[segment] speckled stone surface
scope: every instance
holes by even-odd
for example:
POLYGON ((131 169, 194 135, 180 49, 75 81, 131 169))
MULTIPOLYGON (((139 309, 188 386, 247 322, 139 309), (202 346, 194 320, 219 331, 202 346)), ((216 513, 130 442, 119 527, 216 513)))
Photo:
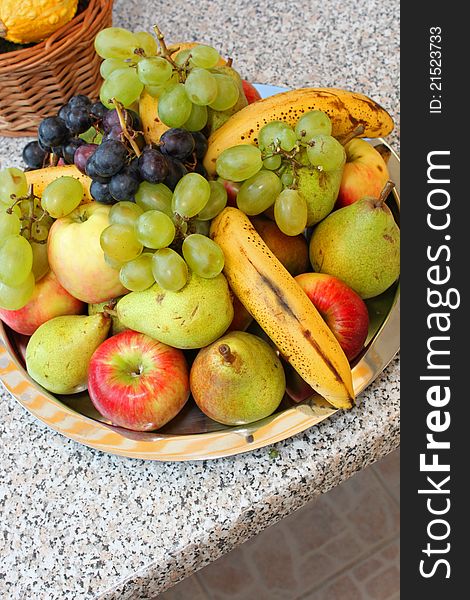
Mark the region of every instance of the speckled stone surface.
MULTIPOLYGON (((79 445, 53 432, 25 411, 2 387, 0 393, 0 597, 15 600, 96 599, 107 600, 148 599, 203 566, 394 449, 399 443, 399 361, 397 357, 379 378, 361 395, 357 408, 347 413, 339 413, 303 434, 277 444, 278 457, 270 457, 269 448, 218 461, 185 463, 152 463, 107 455, 79 445)), ((204 0, 168 3, 130 0, 115 1, 114 23, 138 30, 147 29, 155 22, 175 40, 199 40, 215 44, 225 55, 232 56, 240 72, 252 81, 293 86, 314 85, 344 87, 368 94, 389 110, 398 126, 388 140, 398 150, 399 126, 399 4, 395 1, 384 3, 377 0, 297 0, 293 2, 204 0)), ((3 167, 20 163, 20 151, 26 140, 0 139, 0 161, 3 167)))

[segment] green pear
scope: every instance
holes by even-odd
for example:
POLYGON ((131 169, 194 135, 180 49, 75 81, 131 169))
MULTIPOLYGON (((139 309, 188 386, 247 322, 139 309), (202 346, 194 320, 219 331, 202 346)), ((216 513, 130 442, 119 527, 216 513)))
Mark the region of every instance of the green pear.
POLYGON ((50 392, 61 394, 72 394, 87 389, 88 367, 92 354, 106 338, 110 327, 111 321, 110 316, 100 313, 91 316, 81 315, 61 316, 51 319, 39 327, 29 340, 26 351, 26 365, 28 373, 32 378, 50 392))
POLYGON ((190 385, 193 396, 200 409, 208 416, 214 420, 227 425, 241 425, 256 421, 272 414, 279 405, 285 393, 286 385, 284 370, 274 349, 264 340, 252 334, 238 331, 234 331, 227 334, 199 352, 191 368, 190 385))
POLYGON ((311 226, 321 221, 332 211, 337 199, 342 179, 346 157, 343 163, 338 169, 330 171, 323 171, 316 168, 311 165, 307 157, 306 152, 303 148, 296 156, 296 160, 301 166, 295 168, 296 187, 300 194, 305 198, 307 205, 307 226, 311 226))
POLYGON ((228 284, 224 275, 220 274, 211 279, 202 278, 192 273, 186 285, 180 291, 168 291, 156 284, 147 290, 140 292, 133 292, 123 297, 117 304, 118 317, 123 325, 131 329, 148 335, 161 342, 180 349, 192 349, 204 347, 219 338, 227 329, 232 321, 234 313, 228 284))
POLYGON ((354 290, 364 299, 379 295, 392 285, 398 278, 400 270, 400 231, 389 208, 384 203, 394 185, 390 181, 385 187, 379 199, 366 197, 334 212, 316 226, 313 232, 310 243, 310 260, 315 271, 336 276, 354 290))
POLYGON ((209 131, 209 135, 219 128, 234 114, 243 108, 248 105, 248 103, 244 91, 241 77, 237 71, 227 65, 212 68, 210 72, 226 75, 234 79, 239 89, 239 98, 234 106, 224 111, 217 111, 208 107, 208 119, 207 126, 209 131))
MULTIPOLYGON (((88 304, 88 315, 103 313, 105 307, 114 308, 113 303, 114 303, 121 298, 117 298, 116 300, 112 301, 107 301, 99 303, 92 304, 88 304)), ((116 314, 111 313, 111 325, 110 332, 112 336, 122 332, 128 329, 120 321, 116 314)))

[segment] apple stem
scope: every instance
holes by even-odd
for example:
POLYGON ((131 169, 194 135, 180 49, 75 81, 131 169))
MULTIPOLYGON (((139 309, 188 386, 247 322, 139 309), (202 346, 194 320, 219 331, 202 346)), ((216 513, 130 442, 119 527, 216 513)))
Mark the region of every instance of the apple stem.
POLYGON ((221 344, 218 348, 219 353, 221 354, 225 362, 229 363, 229 364, 233 363, 236 357, 235 356, 231 351, 230 347, 226 344, 221 344))
POLYGON ((395 185, 393 181, 389 180, 390 181, 387 181, 379 197, 375 203, 375 206, 378 208, 382 206, 395 186, 395 185))
POLYGON ((360 124, 357 126, 348 134, 341 140, 341 144, 344 146, 350 141, 356 137, 360 136, 364 133, 365 129, 363 124, 360 124))

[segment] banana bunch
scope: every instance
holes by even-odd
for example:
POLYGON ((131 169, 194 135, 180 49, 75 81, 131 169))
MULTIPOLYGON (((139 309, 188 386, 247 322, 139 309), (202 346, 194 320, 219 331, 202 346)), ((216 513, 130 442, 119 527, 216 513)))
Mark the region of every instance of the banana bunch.
POLYGON ((268 248, 245 215, 240 210, 228 207, 216 217, 211 226, 211 236, 222 249, 225 256, 224 274, 235 294, 279 349, 281 353, 303 378, 314 389, 336 408, 349 408, 353 407, 354 395, 350 366, 338 342, 312 303, 292 277, 268 248))
MULTIPOLYGON (((151 95, 144 89, 139 100, 139 113, 142 121, 144 137, 147 143, 158 142, 161 136, 169 127, 162 123, 158 116, 158 99, 151 95)), ((198 44, 195 42, 181 43, 175 44, 169 47, 170 52, 173 59, 181 52, 192 48, 198 44)), ((226 65, 226 61, 221 58, 218 64, 220 67, 226 65)))
POLYGON ((240 110, 210 136, 208 150, 204 162, 204 166, 210 176, 215 176, 215 163, 221 152, 227 148, 242 144, 256 144, 258 131, 269 122, 279 120, 294 126, 304 113, 313 110, 321 110, 329 116, 333 126, 332 135, 337 138, 344 137, 362 123, 364 127, 363 137, 382 137, 388 135, 394 128, 392 117, 376 102, 364 95, 334 88, 302 88, 281 93, 256 102, 240 110))
POLYGON ((33 191, 36 196, 41 197, 45 188, 54 180, 62 176, 70 176, 76 178, 82 183, 84 190, 84 195, 82 202, 92 201, 90 191, 91 179, 86 175, 80 172, 75 165, 64 165, 62 166, 52 166, 40 169, 28 171, 25 172, 26 179, 29 186, 33 185, 33 191))

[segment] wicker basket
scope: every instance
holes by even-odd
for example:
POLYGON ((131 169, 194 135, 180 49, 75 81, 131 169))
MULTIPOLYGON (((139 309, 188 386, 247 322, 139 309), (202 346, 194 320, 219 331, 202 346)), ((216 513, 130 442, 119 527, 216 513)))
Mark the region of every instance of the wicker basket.
POLYGON ((113 0, 90 0, 87 8, 45 40, 33 46, 16 51, 0 54, 0 136, 34 136, 37 132, 37 127, 42 118, 52 115, 75 93, 81 93, 96 99, 101 83, 99 69, 101 60, 94 51, 93 40, 99 31, 111 25, 113 0))

